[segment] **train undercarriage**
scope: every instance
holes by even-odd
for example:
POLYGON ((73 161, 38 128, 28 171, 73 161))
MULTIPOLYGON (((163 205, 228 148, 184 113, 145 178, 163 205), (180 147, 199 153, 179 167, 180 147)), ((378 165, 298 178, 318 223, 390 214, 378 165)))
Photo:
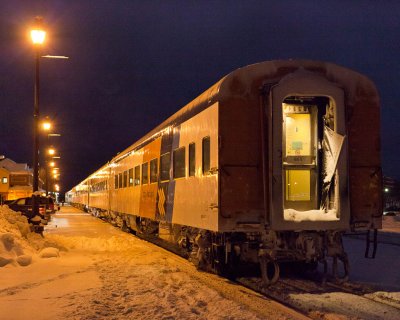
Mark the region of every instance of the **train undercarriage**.
POLYGON ((342 239, 343 231, 332 230, 318 231, 274 231, 266 229, 251 233, 237 232, 217 232, 148 219, 137 216, 103 211, 95 209, 88 209, 93 215, 111 223, 126 232, 130 232, 142 238, 158 244, 187 258, 200 270, 219 274, 233 279, 245 270, 255 272, 255 275, 262 278, 264 286, 272 285, 278 281, 281 273, 281 265, 291 265, 296 268, 296 272, 305 272, 322 270, 322 282, 327 279, 329 269, 331 278, 338 282, 344 282, 348 280, 349 270, 349 262, 343 246, 342 239))

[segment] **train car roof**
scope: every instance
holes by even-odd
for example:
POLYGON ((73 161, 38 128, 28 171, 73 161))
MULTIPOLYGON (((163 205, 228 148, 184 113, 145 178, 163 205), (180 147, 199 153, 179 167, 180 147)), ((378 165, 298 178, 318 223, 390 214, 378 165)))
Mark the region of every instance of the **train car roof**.
POLYGON ((255 87, 253 83, 267 82, 272 83, 276 83, 285 76, 300 69, 320 74, 335 83, 344 88, 346 92, 346 98, 351 102, 359 93, 360 88, 379 104, 377 91, 374 84, 366 76, 344 67, 328 62, 308 60, 273 60, 249 65, 235 70, 224 77, 208 89, 167 119, 136 142, 115 156, 110 162, 118 162, 127 156, 132 152, 162 135, 163 131, 176 125, 186 120, 205 109, 216 102, 222 100, 227 97, 249 95, 250 91, 260 90, 260 87, 255 87))

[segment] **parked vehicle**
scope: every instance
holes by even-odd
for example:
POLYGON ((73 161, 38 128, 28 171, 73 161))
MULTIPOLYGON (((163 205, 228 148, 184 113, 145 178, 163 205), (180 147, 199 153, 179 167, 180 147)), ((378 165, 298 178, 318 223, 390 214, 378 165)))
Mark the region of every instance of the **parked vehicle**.
POLYGON ((40 196, 40 204, 41 204, 45 205, 46 213, 53 214, 56 212, 54 201, 54 199, 49 196, 45 197, 40 196))
MULTIPOLYGON (((26 197, 24 198, 19 198, 8 204, 9 208, 15 211, 19 211, 29 219, 32 219, 34 216, 32 206, 32 197, 26 197)), ((39 202, 39 214, 43 220, 44 218, 45 220, 46 207, 44 203, 39 202)))
POLYGON ((44 197, 41 196, 39 199, 39 215, 35 215, 33 212, 32 197, 19 198, 8 204, 9 208, 15 211, 20 212, 27 217, 29 222, 32 226, 32 231, 39 233, 42 233, 44 229, 44 225, 46 225, 50 219, 50 214, 55 212, 54 207, 54 203, 52 198, 44 197))

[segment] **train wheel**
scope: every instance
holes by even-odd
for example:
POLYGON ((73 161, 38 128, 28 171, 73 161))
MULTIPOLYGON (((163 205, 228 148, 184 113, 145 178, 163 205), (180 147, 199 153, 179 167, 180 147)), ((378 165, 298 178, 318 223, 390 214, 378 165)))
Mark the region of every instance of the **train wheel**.
POLYGON ((280 272, 280 268, 278 263, 274 260, 264 255, 259 257, 261 272, 263 283, 264 286, 267 287, 275 283, 279 280, 280 272))
POLYGON ((130 229, 127 224, 126 221, 123 221, 121 228, 122 231, 128 233, 130 233, 130 229))

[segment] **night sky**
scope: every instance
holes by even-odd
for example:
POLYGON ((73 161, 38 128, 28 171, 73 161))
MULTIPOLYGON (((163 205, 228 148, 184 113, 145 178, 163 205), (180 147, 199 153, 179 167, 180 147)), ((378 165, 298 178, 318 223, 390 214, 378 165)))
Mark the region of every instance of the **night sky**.
POLYGON ((62 191, 67 191, 105 163, 208 88, 229 72, 246 65, 267 60, 297 58, 329 61, 355 70, 369 77, 376 85, 381 96, 382 114, 382 154, 384 174, 400 180, 400 169, 398 165, 400 134, 400 108, 396 105, 400 98, 399 82, 400 68, 400 1, 305 1, 158 1, 86 0, 44 1, 0 0, 0 153, 18 162, 32 164, 34 54, 28 31, 36 15, 42 16, 48 29, 47 42, 42 54, 63 55, 70 56, 69 60, 41 59, 41 89, 40 114, 54 119, 56 133, 62 134, 61 138, 51 138, 51 144, 58 148, 62 158, 60 162, 62 191))

